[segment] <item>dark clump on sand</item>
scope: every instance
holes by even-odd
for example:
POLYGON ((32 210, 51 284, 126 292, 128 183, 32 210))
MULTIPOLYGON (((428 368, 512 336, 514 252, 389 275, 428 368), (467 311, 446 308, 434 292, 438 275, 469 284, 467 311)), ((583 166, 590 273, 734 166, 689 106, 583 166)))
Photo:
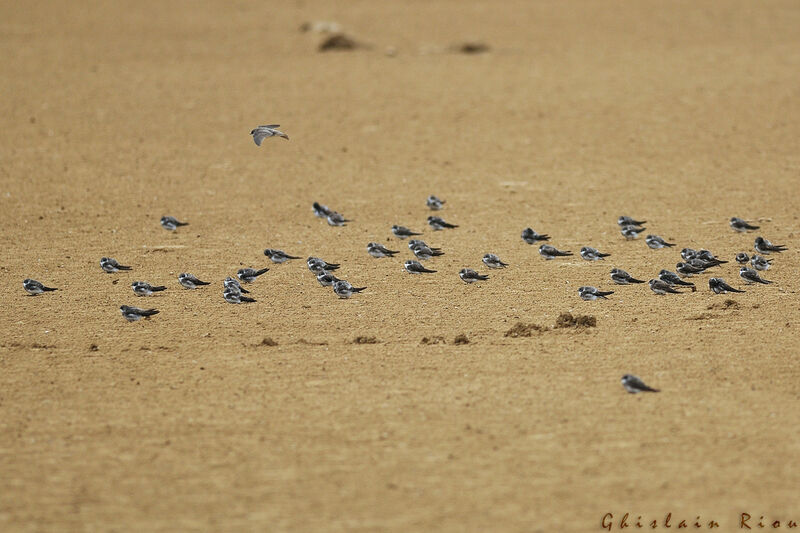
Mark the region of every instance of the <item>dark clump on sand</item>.
POLYGON ((260 346, 273 347, 278 345, 279 344, 270 337, 266 337, 262 339, 262 341, 257 345, 260 346))
POLYGON ((574 316, 570 313, 566 312, 559 315, 554 326, 555 329, 566 328, 581 328, 596 327, 597 323, 595 317, 590 315, 582 315, 574 316))
POLYGON ((458 334, 454 339, 454 344, 458 345, 462 345, 469 344, 470 341, 469 341, 468 337, 464 334, 458 334))
POLYGON ((436 344, 446 344, 445 338, 441 336, 433 336, 431 337, 423 337, 421 341, 421 344, 429 345, 436 344))
POLYGON ((354 338, 352 342, 354 344, 375 344, 379 343, 379 340, 375 337, 361 336, 357 336, 359 337, 354 338))
POLYGON ((519 322, 506 332, 504 336, 513 338, 522 337, 531 337, 535 333, 547 332, 548 328, 537 324, 527 324, 519 322))
POLYGON ((454 45, 452 48, 453 51, 464 54, 477 54, 489 52, 490 48, 487 44, 480 42, 465 42, 460 44, 454 45))
POLYGON ((361 47, 360 44, 351 38, 343 34, 336 34, 328 37, 320 43, 318 49, 320 52, 333 51, 347 51, 356 49, 361 47))

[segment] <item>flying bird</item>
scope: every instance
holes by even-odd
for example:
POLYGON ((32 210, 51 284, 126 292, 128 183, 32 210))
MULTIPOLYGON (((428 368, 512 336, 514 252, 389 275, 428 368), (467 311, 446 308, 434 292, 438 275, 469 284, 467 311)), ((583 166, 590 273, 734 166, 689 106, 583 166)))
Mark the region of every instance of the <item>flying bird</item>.
POLYGON ((275 136, 281 137, 289 141, 288 135, 277 129, 281 125, 274 124, 272 125, 265 125, 259 126, 250 132, 256 145, 260 146, 264 139, 275 136))
POLYGON ((621 383, 627 392, 634 394, 642 392, 659 392, 659 390, 647 386, 641 379, 634 375, 626 374, 621 379, 621 383))
POLYGON ((56 291, 56 288, 47 287, 40 282, 36 280, 30 279, 28 278, 23 281, 23 287, 26 292, 30 295, 37 295, 46 292, 56 291))

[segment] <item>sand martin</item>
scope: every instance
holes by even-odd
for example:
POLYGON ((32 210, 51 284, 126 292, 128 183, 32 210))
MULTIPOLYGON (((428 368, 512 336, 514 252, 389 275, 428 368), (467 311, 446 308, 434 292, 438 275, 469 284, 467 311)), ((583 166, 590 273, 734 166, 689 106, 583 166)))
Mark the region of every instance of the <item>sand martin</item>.
POLYGON ((672 247, 676 244, 666 242, 663 238, 657 235, 651 235, 646 235, 645 241, 648 247, 652 249, 660 249, 666 247, 672 247))
POLYGON ((428 224, 436 231, 446 229, 451 229, 456 228, 459 226, 445 222, 441 217, 435 216, 428 216, 427 219, 428 224))
POLYGON ((312 204, 312 210, 315 216, 319 218, 327 218, 333 211, 327 206, 318 203, 317 201, 312 204))
POLYGON ((23 287, 26 292, 30 295, 36 295, 40 294, 44 292, 56 291, 58 289, 44 286, 41 282, 31 279, 25 279, 23 282, 23 287))
POLYGON ((245 296, 241 292, 231 288, 226 288, 223 292, 223 297, 225 301, 232 304, 251 303, 256 301, 255 299, 245 296))
POLYGON ((591 301, 599 299, 607 299, 607 296, 613 294, 615 291, 601 291, 595 287, 591 286, 583 286, 578 288, 578 292, 581 299, 588 301, 591 301))
POLYGON ((259 126, 250 132, 256 145, 260 146, 263 140, 270 137, 277 136, 289 140, 289 136, 277 129, 280 125, 276 124, 271 125, 265 125, 259 126))
POLYGON ((426 205, 432 210, 441 210, 445 201, 440 199, 433 195, 432 195, 427 198, 426 205))
POLYGON ((317 281, 319 282, 321 286, 325 287, 326 286, 332 286, 335 282, 340 281, 339 278, 335 277, 332 273, 322 270, 316 276, 317 281))
POLYGON ((199 286, 209 285, 211 283, 202 281, 193 275, 189 273, 182 273, 178 275, 178 280, 181 285, 187 289, 195 289, 199 286))
POLYGON ((367 251, 372 257, 377 258, 391 257, 400 252, 391 250, 380 244, 376 242, 370 242, 367 246, 367 251))
POLYGON ((273 263, 283 263, 289 260, 294 259, 300 259, 296 256, 291 256, 286 253, 282 250, 274 249, 264 249, 264 255, 268 257, 273 263))
POLYGON ((702 250, 697 251, 693 259, 699 259, 707 263, 713 263, 712 267, 713 266, 717 266, 723 264, 728 263, 728 261, 721 260, 718 258, 710 251, 705 249, 700 249, 702 250))
POLYGON ((433 251, 441 251, 441 248, 434 247, 428 246, 425 242, 425 241, 418 239, 413 239, 409 240, 408 245, 409 250, 413 250, 414 247, 418 245, 424 246, 429 248, 433 251))
POLYGON ((175 231, 178 227, 188 225, 188 223, 178 221, 175 217, 169 216, 161 216, 160 223, 163 228, 170 231, 175 231))
POLYGON ((763 284, 770 284, 774 282, 767 280, 760 277, 757 271, 742 265, 739 272, 740 277, 748 284, 758 283, 763 284))
POLYGON ((682 294, 681 292, 675 289, 668 283, 660 279, 651 279, 649 282, 650 289, 657 295, 663 295, 667 293, 682 294))
POLYGON ((545 234, 539 234, 531 228, 529 227, 523 230, 521 234, 521 238, 528 244, 534 244, 538 241, 546 241, 550 239, 550 236, 545 234))
POLYGON ((704 267, 685 262, 678 262, 676 265, 676 269, 677 273, 684 277, 690 277, 696 274, 704 273, 705 269, 704 267))
POLYGON ((168 288, 165 286, 153 286, 143 281, 134 281, 131 285, 133 292, 138 296, 150 296, 154 292, 160 292, 165 290, 168 288))
POLYGON ((160 312, 156 309, 143 309, 125 305, 120 306, 120 308, 122 315, 127 321, 131 322, 140 320, 142 318, 146 318, 154 315, 160 312))
POLYGON ((483 256, 482 260, 485 265, 490 268, 495 269, 504 268, 508 266, 508 264, 503 262, 496 254, 488 253, 483 256))
POLYGON ((366 289, 368 287, 354 287, 348 282, 343 280, 339 280, 333 283, 333 290, 336 295, 341 299, 345 299, 349 298, 354 293, 358 293, 366 289))
POLYGON ((331 212, 326 218, 327 222, 330 226, 334 226, 338 227, 345 226, 347 222, 351 222, 353 220, 345 219, 343 215, 337 212, 331 212))
POLYGON ((754 248, 759 254, 768 255, 772 252, 779 252, 786 251, 787 248, 783 245, 773 245, 771 242, 764 238, 759 236, 755 240, 754 244, 754 248))
POLYGON ((716 294, 724 294, 730 292, 741 293, 746 291, 736 289, 732 287, 725 282, 723 278, 709 278, 709 288, 716 294))
POLYGON ((422 233, 413 232, 408 228, 404 226, 397 225, 393 225, 391 228, 392 233, 397 237, 401 239, 405 239, 411 236, 422 235, 422 233))
POLYGON ((621 269, 615 268, 610 271, 611 276, 611 280, 615 283, 620 285, 637 284, 644 283, 644 281, 633 278, 629 273, 621 269))
POLYGON ((267 272, 270 268, 265 268, 258 270, 251 268, 244 268, 238 270, 237 275, 238 279, 242 282, 247 283, 251 283, 255 281, 259 276, 267 272))
POLYGON ((633 240, 638 238, 639 234, 647 228, 642 227, 638 227, 633 225, 626 225, 621 227, 620 232, 624 236, 626 240, 633 240))
POLYGON ((243 288, 238 280, 234 278, 229 276, 223 280, 223 285, 225 290, 234 290, 248 295, 249 291, 243 288))
POLYGON ((404 262, 404 267, 406 271, 412 274, 435 273, 436 271, 425 268, 419 261, 413 260, 408 260, 404 262))
POLYGON ((629 226, 641 226, 648 221, 638 221, 628 216, 620 216, 617 221, 617 222, 620 227, 629 226))
POLYGON ((767 259, 758 255, 754 255, 750 260, 750 264, 751 264, 753 268, 759 271, 763 271, 767 270, 771 267, 772 259, 767 259))
POLYGON ((428 260, 434 257, 444 255, 444 253, 440 251, 431 249, 425 245, 421 244, 416 244, 411 250, 418 259, 424 260, 428 260))
POLYGON ((696 290, 695 284, 690 282, 685 281, 679 276, 674 272, 664 269, 659 272, 659 279, 665 282, 670 285, 674 285, 691 287, 692 292, 695 292, 696 290))
POLYGON ((634 394, 641 392, 659 392, 659 390, 648 386, 638 377, 630 374, 626 374, 621 379, 621 383, 627 392, 634 394))
POLYGON ((113 258, 102 257, 100 261, 100 265, 103 271, 107 273, 113 273, 117 272, 121 270, 131 270, 133 267, 121 265, 113 258))
POLYGON ((738 232, 745 232, 749 230, 755 230, 759 229, 759 226, 755 226, 740 218, 736 217, 732 217, 729 222, 731 228, 738 232))
POLYGON ((698 252, 696 250, 689 248, 683 248, 680 253, 681 257, 684 261, 688 261, 696 256, 698 252))
POLYGON ((595 261, 602 260, 606 257, 610 256, 610 254, 600 252, 596 249, 588 246, 583 246, 580 251, 580 257, 588 261, 595 261))
POLYGON ((736 254, 735 259, 737 263, 742 264, 747 264, 750 260, 750 258, 747 253, 743 252, 741 252, 736 254))
POLYGON ((340 268, 340 264, 328 263, 320 258, 314 257, 309 257, 307 260, 307 265, 310 271, 316 274, 323 270, 328 271, 336 270, 340 268))
POLYGON ((571 251, 561 251, 550 245, 544 244, 539 247, 539 254, 547 260, 551 260, 556 257, 560 257, 569 256, 573 255, 571 251))
POLYGON ((476 271, 468 268, 464 268, 459 271, 459 276, 463 282, 470 284, 477 281, 481 281, 488 280, 489 276, 480 274, 476 271))

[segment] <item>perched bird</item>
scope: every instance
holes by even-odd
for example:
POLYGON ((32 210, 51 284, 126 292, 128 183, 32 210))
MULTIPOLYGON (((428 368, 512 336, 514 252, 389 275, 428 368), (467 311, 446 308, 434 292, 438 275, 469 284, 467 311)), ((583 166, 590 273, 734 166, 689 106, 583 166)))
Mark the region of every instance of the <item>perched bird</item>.
POLYGON ((250 132, 256 145, 260 146, 263 140, 270 137, 277 136, 289 140, 288 135, 276 129, 281 125, 273 124, 271 125, 265 125, 259 126, 250 132))
POLYGON ((434 257, 444 255, 444 253, 440 251, 431 249, 425 245, 421 244, 416 244, 411 250, 418 259, 424 260, 428 260, 434 257))
POLYGON ((763 284, 770 284, 774 282, 767 280, 760 277, 757 271, 748 267, 742 266, 739 272, 740 277, 748 284, 758 283, 763 284))
POLYGON ((470 284, 477 281, 481 281, 488 280, 489 276, 480 274, 476 271, 468 268, 464 268, 459 271, 459 276, 463 282, 470 284))
POLYGON ((434 270, 430 270, 424 267, 419 261, 413 260, 408 260, 404 262, 404 267, 406 271, 412 274, 433 273, 437 272, 434 270))
POLYGON ((753 268, 759 271, 763 271, 767 270, 771 267, 772 259, 767 259, 758 255, 754 255, 750 260, 750 264, 751 264, 753 268))
POLYGON ((345 226, 347 222, 351 222, 351 220, 343 218, 344 216, 337 212, 332 212, 326 217, 327 223, 331 226, 345 226))
POLYGON ((621 234, 628 240, 633 240, 637 238, 639 234, 647 228, 643 227, 639 227, 632 225, 626 225, 621 227, 621 234))
POLYGON ((667 293, 682 294, 680 291, 676 290, 668 283, 660 279, 651 279, 649 282, 649 286, 654 293, 658 295, 663 295, 667 293))
POLYGON ((725 282, 723 278, 709 278, 709 288, 716 294, 722 294, 730 292, 741 293, 746 291, 736 289, 732 287, 725 282))
POLYGON ((688 264, 696 268, 707 269, 718 266, 722 264, 727 263, 727 261, 721 261, 716 259, 712 260, 708 260, 704 259, 699 256, 696 256, 688 261, 688 264))
POLYGON ((199 286, 209 285, 211 283, 202 281, 193 275, 189 273, 182 273, 178 275, 178 280, 181 285, 187 289, 195 289, 199 286))
POLYGON ((333 211, 327 206, 318 203, 317 201, 312 204, 312 209, 316 217, 321 218, 327 218, 333 211))
POLYGON ((23 281, 23 287, 26 292, 30 295, 36 295, 40 294, 44 292, 56 291, 58 289, 44 286, 41 282, 28 278, 23 281))
POLYGON ((557 257, 569 256, 574 255, 569 251, 561 251, 550 245, 544 244, 539 247, 539 254, 547 260, 551 260, 557 257))
POLYGON ((503 262, 496 254, 488 253, 483 256, 482 261, 487 267, 495 269, 508 267, 508 264, 503 262))
POLYGON ((648 221, 638 221, 628 216, 620 216, 617 221, 617 222, 620 227, 629 226, 641 226, 648 221))
POLYGON ((142 318, 146 318, 154 315, 160 312, 156 309, 143 309, 125 305, 120 306, 120 308, 122 315, 127 321, 131 322, 140 320, 142 318))
POLYGON ((107 273, 113 273, 117 272, 121 270, 131 270, 133 267, 121 265, 113 258, 102 257, 100 261, 100 265, 103 270, 107 273))
POLYGON ((414 247, 418 245, 426 246, 427 247, 434 251, 441 251, 441 248, 434 247, 428 246, 425 242, 425 241, 418 239, 413 239, 409 240, 408 245, 409 250, 413 250, 414 247))
POLYGON ((705 268, 701 266, 697 266, 690 263, 682 262, 678 262, 676 265, 676 270, 681 276, 686 277, 690 277, 696 274, 699 274, 705 271, 705 268))
POLYGON ((407 238, 411 236, 421 235, 421 233, 413 232, 408 228, 403 226, 397 225, 393 225, 391 228, 392 233, 396 236, 401 239, 407 238))
POLYGON ((588 261, 595 261, 602 260, 606 257, 610 256, 610 254, 600 252, 596 249, 588 246, 583 246, 580 251, 580 257, 588 261))
POLYGON ((160 292, 165 290, 168 288, 165 286, 153 286, 143 281, 134 281, 131 285, 133 292, 138 296, 150 296, 154 292, 160 292))
POLYGON ((226 302, 233 304, 249 303, 256 302, 256 300, 252 298, 243 295, 241 291, 238 291, 234 289, 228 289, 226 288, 223 292, 223 297, 226 302))
POLYGON ((773 252, 780 252, 788 250, 784 245, 774 245, 768 240, 760 236, 755 239, 754 246, 755 251, 759 253, 759 254, 768 255, 773 252))
POLYGON ((684 281, 680 276, 673 272, 664 269, 659 272, 659 279, 664 282, 670 285, 674 285, 691 287, 692 292, 696 292, 696 288, 694 283, 684 281))
POLYGON ((740 218, 736 217, 732 217, 729 223, 732 229, 738 232, 745 232, 749 230, 754 230, 759 229, 759 226, 755 226, 740 218))
POLYGON ((534 244, 538 241, 546 241, 550 239, 550 236, 545 234, 539 234, 531 228, 529 227, 523 230, 521 234, 521 238, 528 244, 534 244))
POLYGON ((433 195, 432 195, 427 198, 426 204, 429 209, 434 210, 438 210, 442 209, 443 205, 446 202, 433 195))
POLYGON ((684 261, 688 261, 693 258, 697 256, 698 251, 690 248, 685 248, 680 251, 681 256, 684 261))
POLYGON ((268 257, 273 263, 283 263, 289 260, 294 259, 300 259, 296 256, 291 256, 286 253, 282 250, 274 249, 264 249, 264 255, 268 257))
POLYGON ((646 235, 645 241, 648 247, 652 249, 660 249, 666 247, 672 247, 676 244, 666 242, 663 238, 657 235, 651 235, 646 235))
POLYGON ((391 257, 400 252, 390 250, 384 246, 378 243, 374 242, 370 242, 367 246, 367 250, 370 255, 376 258, 391 257))
POLYGON ((223 285, 225 290, 234 290, 248 295, 249 291, 243 288, 238 280, 232 277, 228 277, 223 280, 223 285))
POLYGON ((255 281, 259 276, 267 272, 270 268, 265 268, 257 270, 249 268, 238 269, 237 276, 239 280, 245 283, 251 283, 255 281))
POLYGON ((735 259, 737 263, 742 264, 746 264, 749 262, 750 258, 747 253, 743 252, 741 252, 736 254, 735 259))
POLYGON ((436 231, 444 229, 451 229, 456 228, 459 226, 445 222, 441 217, 435 216, 428 216, 427 219, 428 224, 436 231))
POLYGON ((175 231, 178 227, 188 225, 188 223, 178 221, 175 217, 169 216, 161 216, 160 223, 163 228, 170 231, 175 231))
POLYGON ((728 263, 728 261, 721 260, 718 258, 710 251, 705 249, 700 249, 702 250, 697 251, 693 259, 699 259, 707 263, 713 263, 713 266, 718 266, 722 264, 728 263))
POLYGON ((578 288, 578 292, 581 299, 588 301, 592 301, 600 298, 607 299, 607 296, 613 294, 615 291, 601 291, 595 287, 591 286, 583 286, 578 288))
POLYGON ((316 274, 321 270, 330 271, 340 268, 340 264, 328 263, 320 258, 314 257, 309 257, 307 260, 307 265, 310 271, 316 274))
POLYGON ((634 375, 626 374, 621 379, 621 383, 627 392, 634 394, 641 392, 659 392, 659 390, 647 386, 641 379, 634 375))
POLYGON ((336 295, 341 299, 345 299, 349 298, 354 293, 358 293, 366 289, 368 287, 359 287, 361 288, 354 287, 348 282, 343 280, 339 280, 333 283, 333 290, 336 295))
POLYGON ((635 284, 644 283, 644 281, 633 278, 629 273, 621 269, 615 268, 610 271, 611 276, 611 280, 615 283, 621 285, 635 284))
POLYGON ((331 273, 323 270, 318 273, 316 277, 321 286, 325 287, 326 286, 332 286, 336 282, 341 281, 331 273))

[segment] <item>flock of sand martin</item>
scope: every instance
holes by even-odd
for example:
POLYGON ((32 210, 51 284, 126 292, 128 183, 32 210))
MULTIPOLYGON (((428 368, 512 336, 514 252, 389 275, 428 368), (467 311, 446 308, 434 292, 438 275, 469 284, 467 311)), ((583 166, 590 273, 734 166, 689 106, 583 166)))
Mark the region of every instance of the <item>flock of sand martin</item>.
MULTIPOLYGON (((729 262, 716 257, 709 250, 684 248, 680 254, 683 261, 676 263, 675 272, 665 269, 660 271, 657 278, 649 280, 649 288, 657 295, 680 294, 682 288, 696 289, 695 283, 684 280, 729 262)), ((767 271, 773 261, 762 256, 785 251, 786 246, 773 244, 759 235, 754 242, 755 254, 751 257, 745 252, 736 253, 735 261, 742 265, 738 274, 746 284, 771 284, 759 275, 759 271, 767 271)), ((425 267, 420 261, 427 261, 444 254, 441 248, 431 247, 422 240, 414 238, 423 234, 401 225, 393 225, 390 232, 399 239, 409 239, 408 246, 416 259, 404 261, 404 269, 411 274, 430 274, 438 272, 425 267)), ((309 257, 306 262, 309 270, 323 287, 331 287, 338 297, 345 299, 364 290, 336 277, 334 272, 340 268, 340 264, 327 262, 317 257, 309 257)), ((270 269, 241 268, 234 277, 227 277, 223 282, 223 299, 230 304, 252 303, 256 301, 241 284, 251 284, 270 269)), ((537 250, 546 261, 574 255, 571 251, 563 251, 545 242, 550 240, 550 235, 538 233, 531 228, 525 228, 521 234, 522 240, 531 245, 542 242, 537 250)), ((645 229, 645 220, 640 221, 627 216, 620 216, 617 221, 623 238, 634 241, 645 229)), ((312 208, 314 215, 325 219, 330 226, 345 226, 350 220, 326 206, 314 201, 312 208)), ((250 132, 256 145, 260 146, 263 140, 270 137, 290 138, 278 129, 279 125, 263 125, 250 132)), ((158 314, 158 310, 122 305, 120 311, 125 319, 132 322, 158 314)), ((621 381, 624 388, 631 393, 659 391, 649 387, 638 377, 626 373, 621 381)), ((166 290, 167 286, 155 286, 143 281, 134 281, 131 286, 135 296, 145 297, 166 290)), ((577 291, 582 300, 606 299, 615 291, 604 291, 592 286, 582 286, 577 291)), ((613 268, 610 272, 611 282, 620 285, 645 283, 621 269, 613 268)), ((400 252, 371 241, 366 248, 369 255, 375 258, 391 258, 400 252)), ((722 277, 709 278, 709 289, 717 294, 745 292, 730 286, 722 277)), ((33 279, 24 279, 23 288, 30 296, 58 290, 33 279)), ((192 290, 210 284, 189 273, 180 273, 177 281, 186 289, 192 290)), ((123 265, 113 258, 103 257, 100 261, 100 268, 107 273, 130 271, 132 267, 123 265)), ((277 249, 265 249, 264 254, 274 263, 283 263, 301 258, 277 249)), ((462 268, 458 274, 466 284, 486 280, 490 277, 470 268, 462 268)), ((600 261, 611 255, 585 245, 578 254, 586 261, 600 261)), ((652 249, 670 248, 676 246, 659 236, 651 234, 645 237, 645 243, 652 249)), ((743 233, 760 229, 741 218, 734 217, 728 222, 733 230, 743 233)), ((427 217, 427 224, 435 231, 459 228, 438 216, 427 217)), ((499 269, 509 266, 495 254, 487 252, 481 260, 489 269, 499 269)), ((174 231, 188 224, 170 216, 162 216, 159 223, 165 230, 174 231)), ((427 198, 426 206, 436 212, 444 208, 445 201, 433 195, 427 198)))

